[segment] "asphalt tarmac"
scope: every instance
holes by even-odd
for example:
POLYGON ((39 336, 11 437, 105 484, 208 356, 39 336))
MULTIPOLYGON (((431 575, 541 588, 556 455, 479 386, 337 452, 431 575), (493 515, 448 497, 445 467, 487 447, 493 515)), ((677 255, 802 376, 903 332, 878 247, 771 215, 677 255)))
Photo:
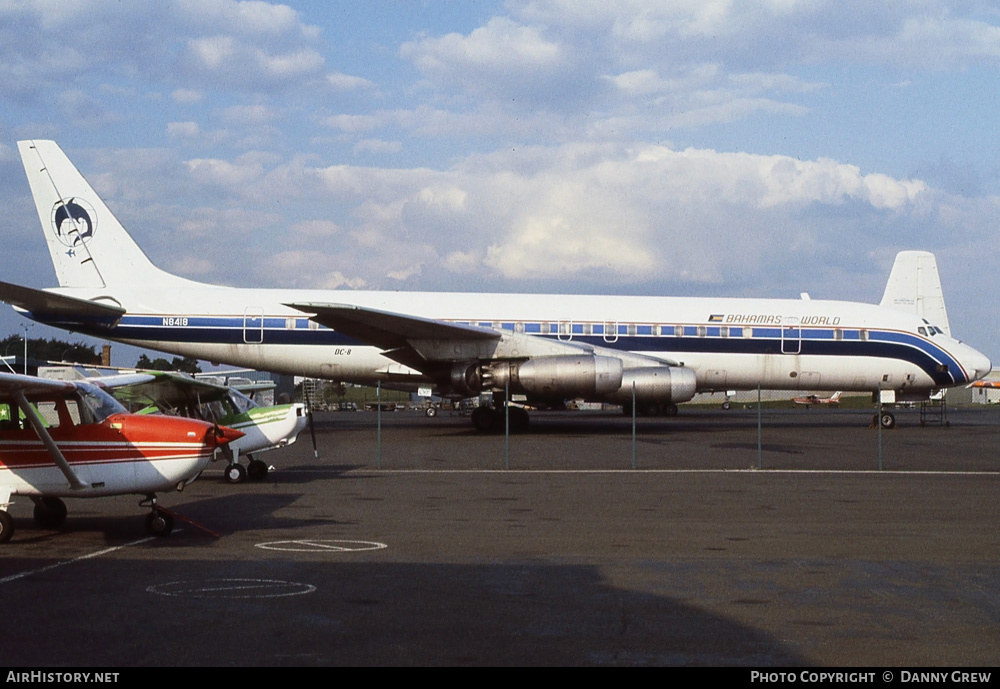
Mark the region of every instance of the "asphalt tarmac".
POLYGON ((403 412, 370 412, 317 414, 320 458, 314 459, 307 431, 292 447, 259 456, 276 467, 263 483, 224 484, 219 463, 184 492, 161 495, 161 504, 219 534, 216 538, 185 522, 166 540, 146 536, 136 497, 69 502, 69 520, 61 531, 44 530, 32 523, 30 501, 20 498, 11 509, 18 531, 0 550, 0 667, 123 668, 149 666, 485 665, 980 666, 1000 663, 1000 514, 999 409, 950 410, 948 427, 919 425, 916 410, 897 413, 899 428, 881 433, 868 427, 871 412, 827 409, 773 411, 758 419, 755 410, 683 411, 674 419, 639 419, 635 439, 627 417, 593 413, 535 413, 526 435, 478 436, 464 417, 403 412))

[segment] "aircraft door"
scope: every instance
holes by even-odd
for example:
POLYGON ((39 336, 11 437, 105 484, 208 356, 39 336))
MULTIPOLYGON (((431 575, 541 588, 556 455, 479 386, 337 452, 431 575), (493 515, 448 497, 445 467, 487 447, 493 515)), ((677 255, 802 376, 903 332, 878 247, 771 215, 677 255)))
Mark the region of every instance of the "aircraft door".
POLYGON ((785 324, 781 328, 781 352, 784 354, 797 354, 801 353, 802 339, 802 331, 798 324, 798 318, 785 318, 785 324))
POLYGON ((604 333, 603 338, 606 343, 614 343, 618 341, 619 334, 618 333, 618 321, 606 321, 604 325, 604 333))
POLYGON ((264 324, 263 311, 262 307, 247 307, 244 314, 243 329, 243 340, 245 343, 256 344, 262 343, 263 339, 263 328, 264 324))
POLYGON ((573 325, 571 321, 558 321, 558 328, 557 339, 560 341, 571 341, 573 337, 573 325))

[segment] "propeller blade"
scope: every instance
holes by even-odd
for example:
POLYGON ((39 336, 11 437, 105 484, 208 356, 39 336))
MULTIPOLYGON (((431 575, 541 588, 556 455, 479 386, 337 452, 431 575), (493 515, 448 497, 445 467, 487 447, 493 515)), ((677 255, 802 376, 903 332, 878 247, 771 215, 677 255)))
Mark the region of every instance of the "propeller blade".
POLYGON ((313 413, 310 397, 307 388, 303 384, 303 392, 306 403, 307 417, 312 443, 314 454, 314 458, 318 458, 318 452, 313 413))

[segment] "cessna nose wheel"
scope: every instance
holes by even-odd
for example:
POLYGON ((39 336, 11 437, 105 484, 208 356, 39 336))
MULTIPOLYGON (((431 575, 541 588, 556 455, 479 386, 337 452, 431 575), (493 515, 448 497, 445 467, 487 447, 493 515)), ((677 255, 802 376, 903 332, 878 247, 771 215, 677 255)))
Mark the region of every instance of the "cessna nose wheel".
POLYGON ((247 477, 247 470, 240 464, 235 462, 228 465, 225 470, 225 479, 227 483, 234 484, 238 484, 244 482, 247 477))

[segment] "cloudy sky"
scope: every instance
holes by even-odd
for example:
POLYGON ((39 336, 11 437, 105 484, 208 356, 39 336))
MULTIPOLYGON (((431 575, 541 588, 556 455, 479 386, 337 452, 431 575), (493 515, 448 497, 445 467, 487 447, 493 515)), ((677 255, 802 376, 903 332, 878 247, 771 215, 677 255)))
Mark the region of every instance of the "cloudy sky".
MULTIPOLYGON (((879 301, 895 252, 922 248, 937 253, 954 334, 999 360, 1000 220, 1000 11, 990 2, 930 0, 880 3, 869 0, 667 0, 524 0, 468 2, 236 2, 229 0, 164 0, 159 2, 5 0, 0 3, 0 196, 4 209, 0 279, 40 287, 56 284, 14 142, 28 137, 58 140, 158 266, 194 279, 242 286, 794 297, 879 301)), ((0 335, 16 331, 23 321, 6 308, 0 314, 0 335)), ((38 326, 30 336, 66 336, 38 326)))

